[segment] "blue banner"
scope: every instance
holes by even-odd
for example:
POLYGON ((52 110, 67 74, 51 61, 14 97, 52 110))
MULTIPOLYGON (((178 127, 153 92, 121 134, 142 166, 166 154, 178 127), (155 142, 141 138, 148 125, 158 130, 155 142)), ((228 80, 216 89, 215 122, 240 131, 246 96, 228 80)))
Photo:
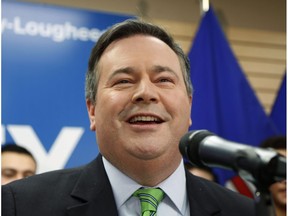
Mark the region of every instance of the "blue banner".
POLYGON ((36 158, 39 172, 81 165, 93 159, 99 152, 96 144, 95 133, 89 130, 89 121, 86 109, 84 89, 87 64, 91 49, 100 36, 107 28, 115 23, 131 18, 131 16, 67 8, 36 4, 9 2, 3 1, 2 6, 2 143, 13 142, 28 148, 36 158))

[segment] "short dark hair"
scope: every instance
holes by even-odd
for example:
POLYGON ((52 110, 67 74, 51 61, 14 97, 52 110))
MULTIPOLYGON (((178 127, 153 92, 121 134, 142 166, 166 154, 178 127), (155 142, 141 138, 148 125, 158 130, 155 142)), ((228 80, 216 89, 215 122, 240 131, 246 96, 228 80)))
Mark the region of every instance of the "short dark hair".
POLYGON ((286 136, 274 136, 272 137, 271 137, 263 141, 260 145, 260 147, 265 148, 283 149, 286 149, 286 136))
POLYGON ((25 148, 21 146, 17 145, 13 143, 9 143, 2 145, 1 150, 1 154, 3 154, 5 152, 13 152, 21 154, 24 154, 30 156, 34 161, 36 164, 36 161, 34 157, 30 151, 29 151, 25 148))
POLYGON ((191 95, 193 91, 193 89, 190 77, 190 65, 189 60, 182 49, 166 31, 160 27, 140 20, 134 19, 129 19, 125 21, 114 25, 110 28, 103 34, 101 36, 93 48, 90 55, 88 66, 88 70, 86 74, 85 93, 85 97, 91 101, 94 105, 96 99, 98 83, 100 74, 97 71, 97 67, 101 57, 106 48, 113 42, 121 39, 130 37, 136 35, 146 35, 155 37, 167 44, 175 53, 178 57, 180 64, 186 88, 188 94, 191 95))

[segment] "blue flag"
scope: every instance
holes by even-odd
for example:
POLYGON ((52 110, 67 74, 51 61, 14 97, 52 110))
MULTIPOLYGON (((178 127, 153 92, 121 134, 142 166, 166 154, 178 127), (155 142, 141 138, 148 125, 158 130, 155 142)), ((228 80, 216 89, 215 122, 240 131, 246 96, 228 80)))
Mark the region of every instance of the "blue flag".
POLYGON ((273 106, 270 116, 273 121, 275 124, 278 131, 280 135, 285 135, 286 137, 286 122, 287 118, 286 111, 286 73, 285 73, 280 87, 273 106))
MULTIPOLYGON (((194 88, 192 111, 192 123, 191 130, 206 129, 214 133, 223 138, 233 141, 251 145, 258 145, 265 139, 275 134, 276 130, 270 118, 266 115, 264 111, 240 67, 219 24, 211 6, 210 10, 204 15, 190 51, 189 56, 191 67, 191 77, 194 88)), ((219 182, 223 184, 226 180, 232 176, 232 172, 218 169, 217 171, 219 182)))

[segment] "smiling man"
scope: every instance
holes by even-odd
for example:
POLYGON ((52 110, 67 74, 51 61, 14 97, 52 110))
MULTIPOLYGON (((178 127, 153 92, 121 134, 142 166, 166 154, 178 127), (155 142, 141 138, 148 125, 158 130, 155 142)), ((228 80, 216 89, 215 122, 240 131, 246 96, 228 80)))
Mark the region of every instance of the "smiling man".
POLYGON ((100 153, 97 158, 88 165, 78 168, 58 171, 36 176, 20 182, 3 187, 2 207, 5 216, 15 215, 24 216, 92 215, 123 215, 156 215, 160 216, 181 215, 250 216, 254 215, 253 202, 249 199, 226 189, 212 182, 196 177, 185 170, 182 158, 178 148, 179 141, 186 132, 191 124, 190 113, 192 102, 192 85, 190 79, 190 68, 188 60, 183 51, 165 31, 157 26, 137 20, 128 20, 113 26, 101 36, 91 53, 86 78, 86 100, 91 130, 95 132, 100 153))

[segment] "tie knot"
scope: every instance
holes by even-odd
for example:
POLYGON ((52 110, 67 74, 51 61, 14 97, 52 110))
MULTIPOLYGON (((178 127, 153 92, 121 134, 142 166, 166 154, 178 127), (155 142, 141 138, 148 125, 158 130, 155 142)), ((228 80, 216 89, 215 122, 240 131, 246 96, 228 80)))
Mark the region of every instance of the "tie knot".
POLYGON ((159 188, 145 188, 147 189, 141 188, 134 192, 133 195, 134 196, 138 197, 140 200, 141 205, 142 215, 156 215, 157 208, 159 203, 163 200, 164 196, 164 192, 159 188))

